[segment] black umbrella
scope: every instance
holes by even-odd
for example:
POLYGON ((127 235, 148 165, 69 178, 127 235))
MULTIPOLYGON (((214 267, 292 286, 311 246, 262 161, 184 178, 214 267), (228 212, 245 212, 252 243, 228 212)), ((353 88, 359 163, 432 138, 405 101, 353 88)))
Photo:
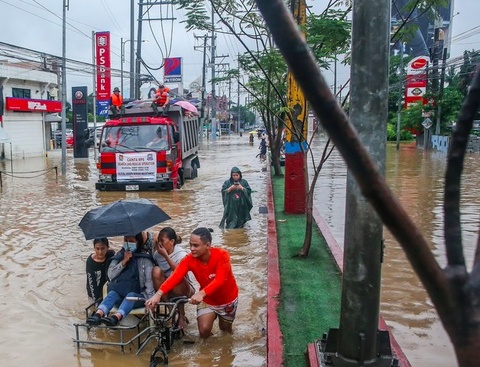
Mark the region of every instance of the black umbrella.
POLYGON ((104 206, 90 210, 84 216, 79 224, 87 240, 97 238, 119 236, 132 236, 171 218, 163 210, 149 200, 145 199, 126 199, 120 200, 104 206))

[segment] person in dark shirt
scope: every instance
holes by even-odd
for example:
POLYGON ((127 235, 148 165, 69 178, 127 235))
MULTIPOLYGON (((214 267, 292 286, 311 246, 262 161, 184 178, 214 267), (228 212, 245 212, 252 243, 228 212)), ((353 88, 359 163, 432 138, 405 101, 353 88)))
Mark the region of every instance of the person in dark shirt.
POLYGON ((109 248, 109 242, 107 238, 98 238, 93 241, 94 250, 95 252, 88 257, 86 263, 86 272, 87 278, 86 287, 88 296, 91 303, 100 303, 102 296, 102 289, 107 280, 107 269, 108 259, 114 256, 115 252, 109 248))

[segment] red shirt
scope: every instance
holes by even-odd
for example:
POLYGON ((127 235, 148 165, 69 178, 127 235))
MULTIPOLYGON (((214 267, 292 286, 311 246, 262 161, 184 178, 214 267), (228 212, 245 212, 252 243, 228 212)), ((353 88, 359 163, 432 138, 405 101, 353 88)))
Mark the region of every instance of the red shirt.
POLYGON ((230 255, 226 250, 218 248, 210 248, 210 257, 207 263, 203 264, 199 259, 193 257, 191 253, 184 257, 170 277, 161 285, 160 290, 165 294, 172 290, 184 277, 188 271, 192 272, 200 286, 200 290, 204 290, 206 294, 204 298, 204 303, 214 306, 218 306, 230 303, 238 297, 238 287, 232 269, 230 261, 230 255))

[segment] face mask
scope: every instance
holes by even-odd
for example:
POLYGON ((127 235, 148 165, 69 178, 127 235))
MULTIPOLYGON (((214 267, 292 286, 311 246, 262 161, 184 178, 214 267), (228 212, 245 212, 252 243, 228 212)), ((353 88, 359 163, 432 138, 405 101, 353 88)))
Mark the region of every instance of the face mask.
POLYGON ((136 243, 132 242, 124 242, 123 248, 128 251, 133 251, 131 252, 135 251, 137 246, 136 243))

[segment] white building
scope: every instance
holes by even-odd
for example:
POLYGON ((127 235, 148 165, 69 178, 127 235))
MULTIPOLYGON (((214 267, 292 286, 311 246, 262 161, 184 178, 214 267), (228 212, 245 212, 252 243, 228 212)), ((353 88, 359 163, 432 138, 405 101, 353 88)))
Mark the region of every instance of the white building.
POLYGON ((39 156, 45 156, 50 147, 51 135, 51 123, 60 121, 58 114, 62 110, 61 102, 56 100, 58 91, 57 86, 57 76, 55 72, 38 70, 38 65, 28 63, 13 63, 0 61, 0 126, 9 137, 10 143, 0 144, 0 158, 12 159, 39 156))

